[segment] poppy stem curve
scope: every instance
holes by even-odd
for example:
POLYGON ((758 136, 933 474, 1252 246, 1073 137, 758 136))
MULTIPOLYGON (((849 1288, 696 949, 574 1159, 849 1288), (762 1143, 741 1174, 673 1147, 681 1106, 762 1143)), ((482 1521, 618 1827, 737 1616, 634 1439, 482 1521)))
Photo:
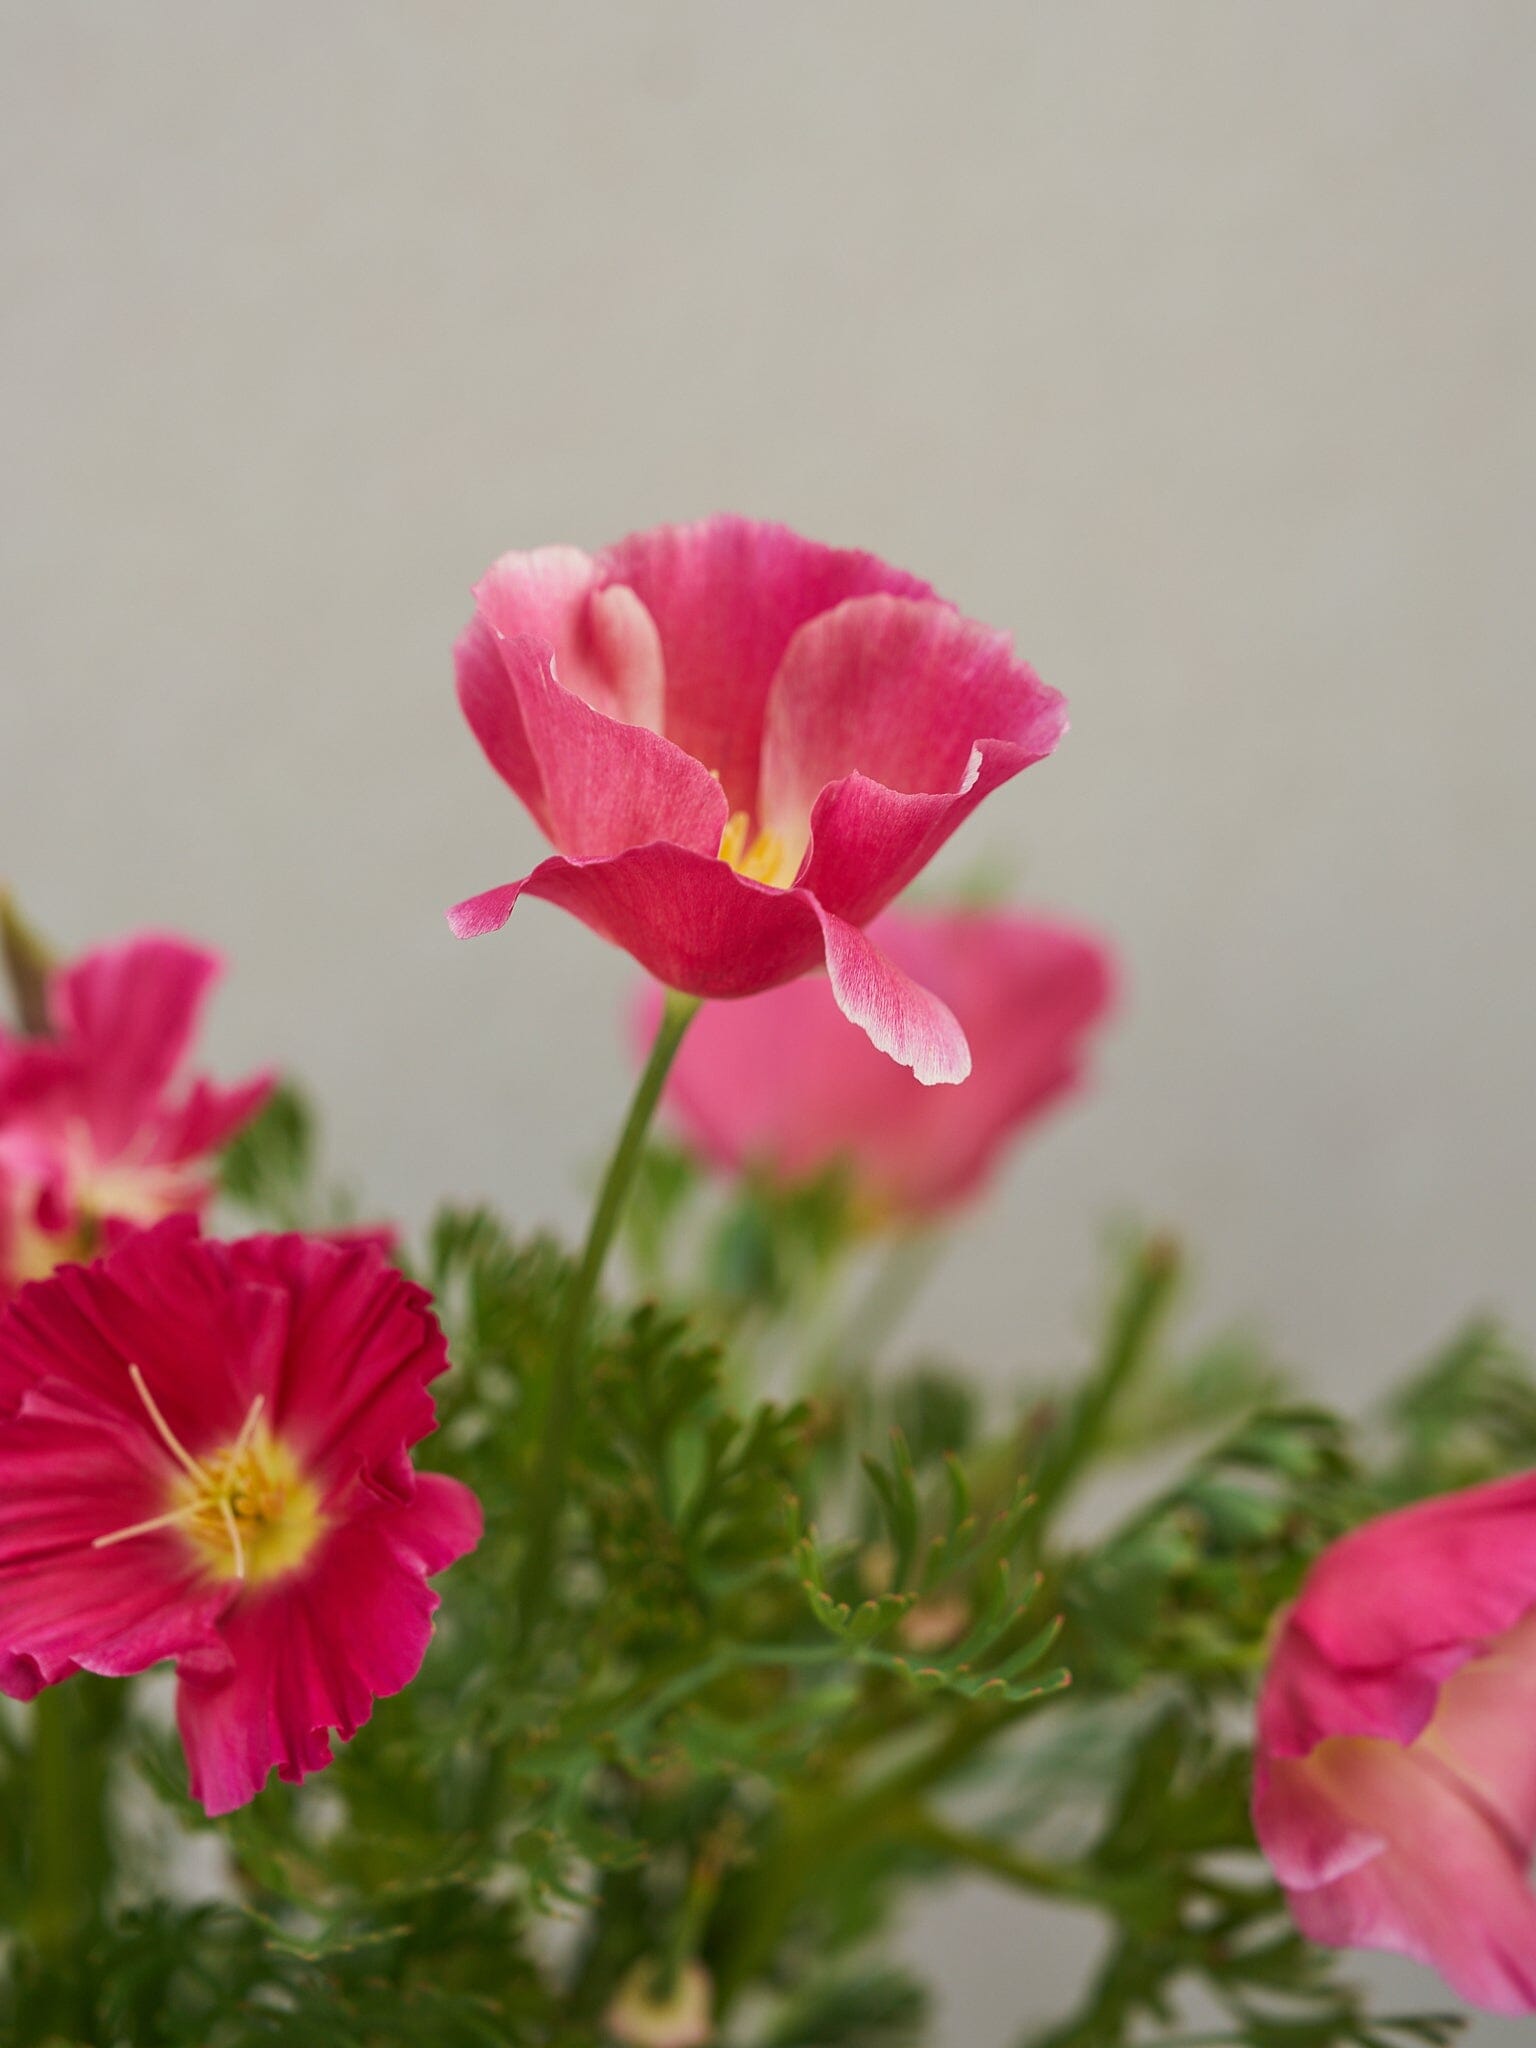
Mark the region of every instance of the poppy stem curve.
POLYGON ((553 1349, 550 1384, 541 1443, 528 1503, 528 1540, 518 1579, 516 1610, 518 1641, 526 1643, 540 1619, 548 1593, 557 1526, 563 1501, 570 1441, 577 1411, 580 1369, 591 1313, 605 1261, 620 1222, 644 1151, 649 1128, 672 1064, 702 998, 669 989, 656 1036, 599 1191, 582 1254, 567 1283, 553 1349))

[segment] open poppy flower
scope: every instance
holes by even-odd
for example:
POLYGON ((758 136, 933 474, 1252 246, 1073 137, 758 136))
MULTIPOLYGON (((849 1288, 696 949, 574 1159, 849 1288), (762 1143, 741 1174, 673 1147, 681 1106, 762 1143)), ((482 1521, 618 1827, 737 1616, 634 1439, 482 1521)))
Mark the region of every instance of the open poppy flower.
POLYGON ((1387 1949, 1429 1963, 1468 2001, 1507 2014, 1536 2012, 1536 1904, 1528 1874, 1536 1841, 1536 1484, 1535 1473, 1435 1498, 1369 1522, 1323 1553, 1283 1622, 1259 1704, 1254 1816, 1259 1843, 1283 1886, 1302 1934, 1321 1944, 1387 1949))
POLYGON ((475 588, 477 614, 455 649, 459 702, 485 753, 558 850, 526 877, 476 896, 449 913, 460 937, 499 929, 524 892, 558 904, 631 953, 665 986, 706 998, 754 995, 824 963, 838 1008, 923 1082, 959 1081, 970 1068, 965 1037, 947 1005, 899 969, 862 931, 993 789, 1051 751, 1065 728, 1064 702, 1015 656, 1007 637, 964 617, 923 583, 861 552, 830 549, 779 526, 723 517, 634 535, 595 557, 562 546, 502 557, 475 588))
POLYGON ((268 1074, 228 1088, 181 1074, 208 997, 223 970, 220 956, 175 937, 147 934, 96 949, 51 974, 47 982, 48 1036, 17 1037, 0 1030, 0 1296, 26 1279, 42 1276, 62 1260, 91 1255, 108 1225, 148 1225, 172 1213, 201 1211, 212 1192, 208 1172, 210 1157, 261 1108, 273 1085, 268 1074))
MULTIPOLYGON (((1111 958, 1099 940, 1070 927, 1015 913, 974 910, 916 912, 892 908, 873 925, 869 936, 896 966, 949 1005, 973 1049, 973 1073, 958 1089, 929 1090, 845 1027, 825 978, 815 974, 741 1002, 712 1006, 695 1023, 672 1065, 663 1100, 690 1141, 710 1162, 732 1173, 755 1167, 782 1182, 803 1181, 837 1165, 846 1171, 861 1209, 871 1222, 916 1221, 943 1213, 978 1194, 1012 1138, 1072 1090, 1082 1076, 1087 1036, 1108 1010, 1114 986, 1111 958)), ((637 1007, 638 1036, 653 1037, 661 1000, 654 988, 637 1007)))
POLYGON ((0 1690, 23 1699, 81 1669, 120 1677, 172 1658, 179 1673, 178 1716, 194 1797, 216 1815, 251 1800, 272 1768, 292 1783, 331 1761, 330 1732, 348 1739, 369 1716, 375 1698, 401 1690, 419 1670, 438 1599, 424 1581, 476 1545, 482 1523, 475 1497, 454 1479, 414 1472, 408 1450, 435 1426, 428 1382, 447 1365, 445 1343, 426 1296, 367 1243, 348 1247, 291 1234, 223 1244, 201 1239, 191 1218, 174 1218, 132 1236, 91 1267, 69 1265, 21 1290, 0 1316, 0 1690))

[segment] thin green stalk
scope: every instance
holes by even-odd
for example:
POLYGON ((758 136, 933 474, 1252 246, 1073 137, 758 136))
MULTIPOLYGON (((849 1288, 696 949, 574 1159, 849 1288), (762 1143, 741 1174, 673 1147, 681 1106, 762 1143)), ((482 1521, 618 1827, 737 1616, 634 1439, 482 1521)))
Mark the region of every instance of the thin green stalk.
POLYGON ((821 1362, 824 1371, 841 1375, 874 1363, 927 1282, 948 1244, 943 1234, 930 1228, 924 1231, 904 1231, 885 1254, 868 1289, 827 1349, 821 1362))
POLYGON ((544 1612, 566 1479, 566 1468, 578 1401, 580 1372, 590 1317, 602 1271, 643 1154, 648 1130, 670 1068, 701 999, 669 991, 661 1021, 625 1123, 601 1185, 581 1259, 568 1282, 553 1348, 550 1383, 539 1458, 533 1475, 528 1506, 529 1538, 519 1577, 517 1605, 519 1637, 526 1643, 544 1612))
POLYGON ((1170 1300, 1179 1275, 1178 1248, 1166 1238, 1153 1238, 1143 1247, 1130 1272, 1115 1309, 1103 1355, 1085 1388, 1071 1403, 1047 1444, 1032 1483, 1037 1505, 1033 1526, 1039 1533, 1081 1475, 1098 1446, 1112 1408, 1146 1357, 1160 1317, 1170 1300))
POLYGON ((1095 1900, 1094 1887, 1077 1869, 1047 1864, 1026 1856, 993 1838, 949 1825, 922 1812, 909 1820, 901 1829, 902 1838, 932 1850, 950 1861, 986 1872, 1015 1887, 1036 1896, 1090 1904, 1095 1900))
POLYGON ((87 1946, 100 1920, 103 1894, 110 1875, 110 1840, 106 1806, 109 1742, 121 1712, 121 1686, 84 1675, 41 1692, 31 1706, 26 1934, 38 1968, 27 1990, 28 2023, 44 2034, 55 2032, 70 2038, 85 2038, 90 2028, 90 1988, 83 1964, 87 1946))

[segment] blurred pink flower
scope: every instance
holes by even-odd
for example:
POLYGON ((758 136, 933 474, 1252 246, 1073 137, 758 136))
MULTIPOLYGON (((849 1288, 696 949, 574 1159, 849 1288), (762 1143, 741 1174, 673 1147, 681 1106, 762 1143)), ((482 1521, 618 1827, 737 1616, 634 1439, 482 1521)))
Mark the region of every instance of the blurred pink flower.
POLYGON ((0 1032, 0 1297, 24 1280, 43 1275, 64 1259, 90 1255, 106 1225, 148 1225, 171 1213, 202 1210, 212 1191, 207 1175, 211 1156, 263 1105, 273 1083, 267 1074, 227 1089, 181 1073, 208 997, 223 968, 218 956, 177 938, 146 934, 96 949, 51 975, 47 990, 50 1036, 29 1038, 0 1032))
POLYGON ((120 1677, 173 1658, 179 1674, 178 1717, 194 1795, 213 1814, 250 1801, 274 1766, 291 1783, 331 1761, 330 1731, 348 1739, 370 1715, 374 1698, 401 1690, 420 1668, 438 1599, 424 1581, 475 1546, 481 1530, 477 1501, 458 1481, 414 1472, 408 1450, 435 1426, 428 1383, 448 1362, 428 1297, 367 1245, 349 1248, 290 1234, 221 1244, 201 1239, 189 1217, 133 1234, 105 1258, 25 1286, 0 1314, 0 1690, 23 1700, 82 1669, 120 1677))
MULTIPOLYGON (((1100 941, 1068 926, 1016 914, 979 911, 887 912, 871 929, 885 957, 949 1005, 970 1043, 975 1067, 963 1086, 927 1090, 848 1029, 824 977, 811 976, 757 997, 711 1006, 696 1020, 674 1063, 664 1100, 694 1146, 717 1167, 736 1172, 755 1166, 786 1182, 804 1180, 840 1162, 849 1171, 860 1204, 876 1218, 922 1219, 978 1194, 1012 1139, 1081 1081, 1088 1035, 1111 1005, 1114 982, 1112 959, 1100 941)), ((637 1010, 639 1033, 648 1042, 660 1013, 661 993, 648 988, 637 1010)))
POLYGON ((1014 656, 1008 638, 965 618, 924 584, 864 553, 830 549, 778 526, 722 517, 634 535, 595 558, 564 546, 502 557, 476 587, 477 614, 455 649, 460 704, 484 751, 558 851, 526 877, 459 904, 449 918, 460 937, 499 929, 524 891, 565 907, 672 988, 708 998, 755 994, 825 963, 836 1003, 883 1050, 927 1082, 961 1080, 969 1069, 964 1037, 947 1007, 893 964, 862 932, 990 791, 1051 751, 1065 727, 1063 701, 1014 656))
POLYGON ((1259 1841, 1284 1888, 1302 1934, 1322 1944, 1387 1949, 1429 1963, 1469 2002, 1508 2014, 1536 2011, 1536 1906, 1527 1875, 1536 1841, 1536 1477, 1535 1473, 1427 1501, 1371 1522, 1334 1545, 1315 1564, 1282 1627, 1260 1700, 1254 1818, 1259 1841))

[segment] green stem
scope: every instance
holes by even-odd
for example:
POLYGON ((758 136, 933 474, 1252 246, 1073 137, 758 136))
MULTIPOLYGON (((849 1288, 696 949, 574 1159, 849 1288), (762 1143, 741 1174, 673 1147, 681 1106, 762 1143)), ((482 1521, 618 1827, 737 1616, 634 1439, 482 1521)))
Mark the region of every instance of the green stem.
POLYGON ((1095 1452, 1112 1409, 1145 1357, 1161 1315, 1173 1293, 1179 1274, 1178 1248, 1165 1238, 1153 1238, 1145 1245, 1131 1269, 1114 1312, 1104 1353, 1087 1385, 1068 1408, 1055 1432, 1048 1438, 1032 1485, 1037 1504, 1033 1527, 1038 1535, 1072 1488, 1095 1452))
POLYGON ((1053 1866, 1026 1856, 993 1838, 951 1826, 922 1812, 909 1820, 901 1830, 903 1838, 929 1849, 953 1862, 990 1873, 1009 1884, 1033 1895, 1092 1904, 1095 1896, 1093 1887, 1074 1868, 1053 1866))
POLYGON ((534 1470, 528 1505, 529 1538, 519 1577, 517 1606, 519 1638, 526 1643, 542 1615, 547 1599, 558 1524, 565 1490, 567 1460, 578 1406, 580 1370, 591 1312, 601 1274, 643 1154, 647 1133, 669 1070, 701 999, 671 991, 646 1065, 600 1189, 581 1259, 568 1281, 552 1353, 550 1384, 538 1464, 534 1470))
POLYGON ((903 1232, 885 1254, 869 1287, 824 1357, 823 1369, 840 1375, 873 1364, 927 1282, 948 1244, 941 1232, 932 1230, 903 1232))
POLYGON ((90 2031, 90 1991, 82 1960, 100 1917, 103 1893, 110 1873, 110 1842, 106 1805, 109 1745, 122 1710, 122 1686, 83 1675, 41 1692, 32 1704, 26 1932, 40 1968, 28 1992, 29 2021, 41 2033, 84 2039, 90 2031))

